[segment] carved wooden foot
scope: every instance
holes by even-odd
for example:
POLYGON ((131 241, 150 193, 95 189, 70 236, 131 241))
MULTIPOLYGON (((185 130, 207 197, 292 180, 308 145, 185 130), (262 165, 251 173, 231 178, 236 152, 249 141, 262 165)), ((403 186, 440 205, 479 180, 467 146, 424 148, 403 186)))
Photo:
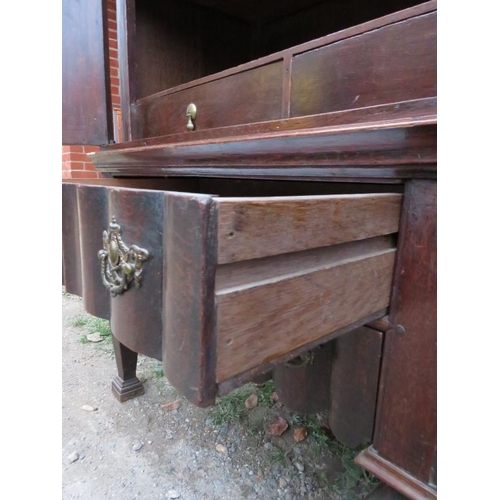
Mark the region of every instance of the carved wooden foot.
POLYGON ((138 356, 136 352, 132 351, 118 341, 113 334, 113 341, 116 360, 118 372, 118 376, 113 379, 112 384, 112 391, 114 395, 121 403, 145 393, 144 388, 142 384, 136 376, 137 358, 138 356))

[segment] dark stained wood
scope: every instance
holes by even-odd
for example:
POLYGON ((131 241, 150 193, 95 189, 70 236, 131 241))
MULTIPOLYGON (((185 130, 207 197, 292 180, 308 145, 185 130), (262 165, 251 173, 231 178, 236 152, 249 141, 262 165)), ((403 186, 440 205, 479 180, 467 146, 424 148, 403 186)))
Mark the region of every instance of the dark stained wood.
POLYGON ((436 13, 430 13, 355 37, 350 38, 294 57, 292 65, 291 98, 291 116, 309 115, 319 113, 436 96, 437 90, 436 37, 436 13))
POLYGON ((381 184, 359 183, 343 183, 321 182, 307 183, 288 181, 237 179, 201 178, 182 177, 178 178, 170 177, 168 178, 117 178, 95 179, 67 179, 63 181, 63 185, 86 185, 161 191, 173 191, 199 193, 228 197, 238 196, 250 198, 268 196, 301 196, 343 194, 385 193, 403 193, 405 186, 398 185, 390 186, 381 184))
POLYGON ((135 135, 136 124, 132 114, 131 103, 135 102, 137 98, 137 74, 136 67, 137 53, 135 49, 134 38, 136 30, 135 0, 116 0, 118 53, 119 64, 120 105, 122 116, 122 127, 123 141, 130 141, 135 135))
POLYGON ((156 93, 238 65, 249 60, 251 51, 250 42, 251 38, 250 25, 219 12, 215 12, 211 9, 201 8, 188 2, 175 0, 164 0, 157 2, 140 0, 136 4, 136 26, 135 35, 137 98, 142 98, 156 93))
POLYGON ((101 274, 101 262, 97 254, 103 247, 103 231, 107 229, 109 221, 108 214, 108 191, 103 187, 80 185, 78 189, 78 204, 80 241, 82 265, 82 279, 83 287, 82 292, 83 304, 86 311, 92 315, 106 319, 110 319, 110 294, 103 284, 101 274))
POLYGON ((224 12, 238 18, 252 22, 266 22, 281 17, 324 1, 325 0, 292 0, 273 2, 266 0, 188 0, 191 2, 224 12))
POLYGON ((166 95, 170 93, 174 93, 195 86, 199 86, 212 81, 274 62, 305 52, 370 31, 379 29, 404 20, 429 12, 436 11, 437 0, 432 0, 411 8, 396 12, 392 14, 378 18, 338 32, 288 48, 287 49, 229 69, 217 73, 212 75, 197 79, 181 85, 164 90, 153 95, 141 98, 139 102, 143 102, 149 99, 155 99, 161 95, 166 95))
POLYGON ((134 139, 186 132, 186 109, 191 102, 197 106, 196 128, 188 140, 196 140, 198 130, 231 126, 247 123, 259 122, 281 118, 283 85, 282 80, 283 69, 281 61, 266 65, 237 74, 229 78, 223 78, 172 94, 162 96, 139 103, 136 108, 137 130, 134 139))
MULTIPOLYGON (((311 44, 313 40, 335 33, 350 29, 354 26, 388 15, 394 16, 394 13, 401 15, 405 8, 422 2, 418 0, 384 0, 384 2, 375 2, 368 0, 354 0, 344 1, 333 0, 317 2, 309 8, 294 11, 290 9, 287 14, 266 24, 263 33, 263 46, 266 51, 261 51, 261 55, 283 50, 295 45, 305 43, 311 44)), ((288 0, 284 2, 268 2, 273 5, 284 3, 289 4, 288 0)))
POLYGON ((216 366, 215 295, 214 291, 215 279, 217 231, 216 220, 216 207, 211 197, 202 195, 167 193, 166 198, 166 212, 164 246, 164 265, 166 274, 164 298, 163 365, 165 374, 171 384, 190 401, 199 406, 208 406, 214 402, 216 394, 215 372, 216 366))
POLYGON ((274 134, 251 136, 238 139, 222 139, 205 142, 191 142, 105 151, 91 156, 98 170, 124 175, 177 175, 181 174, 215 176, 239 176, 254 177, 273 176, 273 168, 285 168, 282 175, 291 178, 303 176, 311 178, 320 177, 326 178, 339 177, 352 178, 364 176, 368 178, 423 177, 436 178, 436 125, 395 124, 385 122, 364 127, 356 126, 349 129, 344 127, 293 134, 274 134))
POLYGON ((295 273, 230 288, 217 290, 217 381, 221 382, 261 364, 265 364, 313 340, 319 339, 338 329, 388 306, 395 253, 391 248, 351 259, 332 263, 313 270, 297 269, 295 273))
POLYGON ((366 500, 406 500, 406 497, 384 484, 380 483, 375 490, 366 497, 366 500))
POLYGON ((62 247, 63 269, 64 276, 63 281, 67 293, 81 296, 83 292, 82 281, 82 267, 80 245, 80 231, 78 209, 77 185, 62 184, 62 247))
POLYGON ((110 95, 106 28, 106 9, 102 6, 108 4, 102 0, 63 0, 62 9, 62 144, 88 144, 99 145, 108 143, 112 136, 112 122, 111 109, 107 102, 110 95))
POLYGON ((137 378, 136 373, 137 361, 138 357, 137 353, 129 349, 118 341, 113 334, 113 341, 115 357, 118 371, 118 375, 112 380, 112 391, 115 396, 121 403, 140 395, 144 394, 144 388, 142 384, 137 378))
POLYGON ((324 344, 309 352, 306 359, 311 360, 305 362, 300 357, 287 363, 277 365, 273 372, 273 378, 276 391, 279 397, 279 401, 292 411, 304 414, 313 414, 323 412, 329 408, 329 386, 333 341, 324 344))
POLYGON ((322 247, 394 233, 398 230, 402 196, 398 194, 362 194, 358 195, 336 195, 320 197, 283 197, 257 198, 249 201, 238 198, 222 198, 217 200, 219 207, 218 234, 218 263, 221 264, 322 247))
POLYGON ((394 462, 387 460, 378 454, 372 445, 371 447, 361 452, 355 459, 356 464, 364 468, 387 484, 388 486, 401 493, 410 500, 437 500, 437 493, 435 489, 417 479, 399 466, 398 462, 394 462))
POLYGON ((411 123, 415 125, 420 123, 435 124, 437 120, 437 99, 433 97, 411 101, 387 104, 314 115, 249 124, 203 130, 197 130, 195 135, 191 132, 186 132, 164 136, 148 138, 117 144, 110 144, 103 147, 101 151, 108 151, 158 145, 180 143, 195 139, 199 141, 232 137, 238 138, 260 134, 275 133, 284 133, 288 131, 306 131, 311 128, 319 130, 325 127, 348 126, 382 122, 398 124, 411 123))
POLYGON ((333 341, 333 352, 331 368, 329 418, 330 428, 335 437, 345 445, 352 448, 356 448, 362 444, 372 442, 382 351, 383 333, 366 327, 361 327, 333 341))
POLYGON ((122 239, 128 247, 134 244, 149 251, 149 258, 144 262, 140 287, 131 286, 126 292, 111 299, 111 327, 114 334, 119 341, 133 351, 161 360, 162 355, 163 307, 163 288, 164 271, 163 267, 164 217, 164 193, 160 191, 146 191, 108 187, 107 189, 109 200, 108 224, 114 216, 122 231, 122 239))
POLYGON ((436 344, 437 328, 436 297, 437 285, 436 202, 437 190, 435 181, 410 181, 406 187, 391 305, 390 322, 393 328, 386 333, 383 360, 374 447, 381 456, 403 468, 422 482, 427 483, 433 466, 436 442, 436 411, 437 407, 436 386, 437 349, 436 344))
POLYGON ((361 184, 372 185, 376 183, 380 186, 386 185, 389 190, 399 187, 405 179, 414 178, 432 179, 436 178, 437 164, 427 166, 415 165, 397 166, 370 169, 364 168, 321 167, 317 168, 288 168, 284 167, 274 168, 232 168, 228 167, 188 168, 179 167, 157 168, 140 167, 145 176, 152 178, 160 178, 171 175, 180 178, 192 178, 192 176, 227 179, 250 180, 272 180, 326 182, 333 184, 357 183, 361 184))
MULTIPOLYGON (((374 389, 380 351, 380 331, 386 331, 382 383, 380 387, 374 446, 358 457, 358 463, 411 499, 436 498, 435 382, 435 207, 431 208, 436 175, 435 24, 435 0, 376 20, 372 18, 415 2, 411 0, 391 0, 381 3, 355 0, 351 2, 295 0, 265 3, 259 10, 253 0, 176 1, 118 0, 122 105, 127 143, 108 147, 93 156, 98 169, 106 176, 143 177, 86 182, 80 189, 69 183, 63 194, 64 272, 69 288, 86 296, 86 307, 95 310, 106 305, 105 290, 92 263, 109 218, 117 213, 126 244, 136 243, 151 250, 152 258, 145 263, 142 286, 113 299, 111 315, 119 375, 112 386, 118 397, 143 390, 134 373, 138 352, 163 358, 165 373, 174 386, 194 404, 211 405, 215 398, 259 377, 282 363, 332 340, 341 347, 331 390, 334 397, 330 419, 342 439, 357 442, 373 428, 374 389), (298 196, 378 192, 400 190, 407 181, 402 229, 398 237, 398 260, 391 297, 396 235, 377 236, 387 247, 375 249, 371 240, 337 242, 328 239, 355 225, 359 207, 351 209, 343 227, 332 228, 327 216, 308 217, 295 209, 298 196), (246 218, 246 211, 269 196, 287 197, 287 202, 275 199, 268 216, 246 218), (183 132, 187 96, 199 106, 196 132, 183 132), (356 339, 356 328, 375 341, 369 347, 356 339), (195 13, 186 30, 185 12, 195 13), (226 218, 220 210, 231 206, 226 218)), ((318 401, 308 400, 306 390, 294 397, 309 410, 329 391, 330 378, 308 374, 303 386, 316 378, 318 401)), ((380 229, 381 213, 372 210, 370 228, 380 229)))

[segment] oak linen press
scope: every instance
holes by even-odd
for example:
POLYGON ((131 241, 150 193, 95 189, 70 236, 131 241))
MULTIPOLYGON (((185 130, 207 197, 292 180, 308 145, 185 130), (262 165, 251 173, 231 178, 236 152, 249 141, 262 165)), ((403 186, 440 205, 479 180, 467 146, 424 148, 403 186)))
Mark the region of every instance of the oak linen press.
POLYGON ((117 1, 121 100, 124 142, 113 143, 103 0, 63 1, 63 144, 101 144, 101 151, 91 156, 103 179, 63 183, 63 272, 66 291, 82 296, 87 312, 111 321, 118 371, 111 390, 121 402, 144 392, 136 374, 137 352, 161 360, 169 382, 192 403, 203 406, 247 382, 272 373, 281 401, 295 411, 309 413, 327 410, 333 435, 349 446, 371 443, 357 458, 357 463, 389 485, 384 498, 392 498, 398 492, 411 499, 437 498, 436 401, 436 2, 405 0, 379 2, 332 0, 291 0, 284 2, 205 0, 121 0, 117 1))

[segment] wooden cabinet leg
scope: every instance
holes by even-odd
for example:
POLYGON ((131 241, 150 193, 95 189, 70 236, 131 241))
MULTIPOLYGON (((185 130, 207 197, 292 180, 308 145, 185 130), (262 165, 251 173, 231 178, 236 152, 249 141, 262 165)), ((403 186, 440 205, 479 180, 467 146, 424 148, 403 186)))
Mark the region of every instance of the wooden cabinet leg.
POLYGON ((112 384, 112 391, 114 395, 120 402, 124 402, 137 396, 144 394, 144 388, 142 384, 136 376, 136 371, 138 354, 128 348, 118 341, 113 334, 113 341, 114 349, 118 372, 118 376, 113 379, 112 384))

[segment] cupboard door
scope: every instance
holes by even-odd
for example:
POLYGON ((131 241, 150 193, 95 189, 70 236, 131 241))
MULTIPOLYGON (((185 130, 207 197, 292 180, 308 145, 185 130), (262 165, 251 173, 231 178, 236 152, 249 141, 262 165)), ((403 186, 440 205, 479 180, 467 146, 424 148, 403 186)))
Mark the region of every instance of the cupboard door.
POLYGON ((107 1, 102 0, 63 0, 62 9, 62 144, 99 145, 109 143, 112 131, 112 120, 109 103, 111 102, 109 80, 106 10, 107 1))

